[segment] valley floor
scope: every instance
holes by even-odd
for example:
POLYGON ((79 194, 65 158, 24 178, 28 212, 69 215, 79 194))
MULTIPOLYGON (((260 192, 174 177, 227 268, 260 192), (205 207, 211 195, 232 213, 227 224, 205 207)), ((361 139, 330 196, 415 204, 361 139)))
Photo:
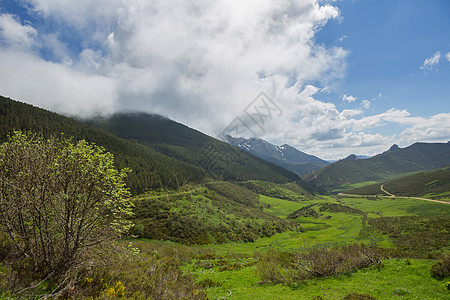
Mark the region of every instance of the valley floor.
POLYGON ((290 231, 259 239, 252 243, 230 243, 200 246, 192 246, 207 249, 213 254, 206 258, 194 260, 183 267, 185 274, 192 274, 197 282, 205 288, 210 299, 342 299, 350 293, 368 294, 379 299, 450 299, 450 292, 444 285, 450 278, 436 279, 430 276, 430 268, 437 261, 425 258, 449 253, 448 243, 450 207, 444 204, 428 202, 409 198, 385 197, 348 197, 344 195, 333 197, 317 197, 311 200, 295 202, 261 195, 259 200, 264 204, 270 204, 265 210, 274 215, 285 218, 294 211, 307 207, 317 212, 316 216, 301 216, 295 219, 303 228, 299 231, 290 231), (315 278, 292 284, 262 283, 257 265, 262 254, 271 249, 289 252, 301 252, 307 249, 353 244, 352 243, 375 244, 382 247, 391 249, 398 248, 416 259, 408 258, 384 258, 380 270, 375 266, 364 268, 352 273, 325 278, 315 278), (391 221, 402 228, 400 233, 387 229, 391 221), (343 212, 326 209, 330 203, 338 205, 332 207, 345 208, 343 212), (420 244, 420 240, 426 240, 434 245, 429 248, 420 244), (432 223, 433 219, 448 221, 443 224, 432 223), (413 233, 419 240, 410 235, 410 226, 416 228, 413 233), (396 237, 397 233, 404 238, 396 237), (430 230, 434 225, 436 229, 430 230))

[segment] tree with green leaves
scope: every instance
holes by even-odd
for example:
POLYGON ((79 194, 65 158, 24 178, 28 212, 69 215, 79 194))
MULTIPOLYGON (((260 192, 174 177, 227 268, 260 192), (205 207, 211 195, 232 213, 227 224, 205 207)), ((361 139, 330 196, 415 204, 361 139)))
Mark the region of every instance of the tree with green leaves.
POLYGON ((130 229, 131 224, 128 220, 132 213, 132 202, 127 199, 129 193, 124 181, 128 171, 127 168, 119 171, 114 167, 114 157, 103 148, 82 140, 76 142, 70 139, 56 138, 45 139, 39 134, 14 132, 7 142, 0 145, 0 230, 8 237, 10 248, 8 258, 16 264, 26 265, 28 270, 45 278, 55 278, 82 266, 86 266, 95 262, 98 255, 105 247, 130 229))

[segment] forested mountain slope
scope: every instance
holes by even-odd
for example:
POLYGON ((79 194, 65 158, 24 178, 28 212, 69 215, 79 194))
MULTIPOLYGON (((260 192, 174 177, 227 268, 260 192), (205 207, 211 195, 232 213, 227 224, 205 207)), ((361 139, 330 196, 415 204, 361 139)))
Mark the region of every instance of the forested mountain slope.
POLYGON ((9 133, 16 130, 39 132, 46 136, 63 134, 67 137, 73 137, 77 139, 84 139, 104 147, 115 156, 116 164, 118 168, 130 167, 133 172, 128 175, 127 183, 134 193, 139 193, 150 189, 166 187, 175 188, 187 182, 200 183, 209 177, 227 180, 263 180, 284 183, 295 181, 302 182, 297 175, 220 141, 214 139, 188 127, 163 117, 145 114, 124 114, 108 119, 98 118, 91 122, 100 128, 36 107, 0 96, 0 141, 4 141, 9 133))
POLYGON ((67 137, 73 137, 77 140, 84 139, 102 146, 108 151, 114 154, 116 164, 118 168, 130 167, 132 171, 127 177, 127 185, 135 192, 141 192, 153 188, 168 187, 172 188, 176 187, 188 179, 195 182, 203 180, 205 176, 203 171, 198 167, 176 160, 138 143, 120 138, 106 132, 64 116, 36 107, 6 98, 0 96, 0 141, 5 141, 8 134, 15 130, 30 131, 42 134, 46 137, 63 133, 67 137))
POLYGON ((224 142, 220 141, 184 125, 159 115, 143 113, 119 113, 108 117, 98 117, 84 120, 86 123, 104 130, 123 138, 139 142, 169 156, 190 164, 198 166, 206 170, 209 176, 219 179, 228 180, 261 180, 280 183, 295 181, 304 186, 309 186, 302 182, 298 175, 257 157, 243 150, 238 149, 224 142))

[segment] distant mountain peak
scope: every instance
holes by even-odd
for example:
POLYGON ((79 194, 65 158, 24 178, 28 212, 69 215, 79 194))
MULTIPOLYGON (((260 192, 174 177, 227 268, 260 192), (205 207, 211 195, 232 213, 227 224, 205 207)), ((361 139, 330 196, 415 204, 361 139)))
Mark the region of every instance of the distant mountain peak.
POLYGON ((321 167, 329 163, 317 157, 305 153, 287 144, 279 146, 274 145, 264 140, 257 138, 250 138, 248 139, 240 137, 233 137, 229 135, 224 135, 224 141, 236 147, 247 151, 265 160, 301 175, 308 173, 321 167))
POLYGON ((401 148, 396 144, 393 144, 388 151, 388 152, 395 151, 401 148))
POLYGON ((354 160, 358 159, 356 155, 354 154, 352 154, 343 159, 345 161, 354 160))

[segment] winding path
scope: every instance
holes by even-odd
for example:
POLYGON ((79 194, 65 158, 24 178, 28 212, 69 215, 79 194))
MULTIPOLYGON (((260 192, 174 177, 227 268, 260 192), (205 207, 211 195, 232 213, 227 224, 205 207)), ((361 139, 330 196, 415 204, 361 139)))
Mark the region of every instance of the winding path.
POLYGON ((382 184, 380 188, 382 191, 391 197, 395 197, 395 195, 389 192, 384 189, 384 184, 382 184))
MULTIPOLYGON (((434 202, 445 204, 450 204, 450 202, 438 200, 431 199, 418 197, 398 196, 395 195, 389 192, 384 189, 384 184, 382 184, 380 188, 383 192, 387 194, 387 196, 380 195, 380 197, 391 198, 404 198, 421 200, 425 201, 434 202)), ((368 196, 375 196, 373 195, 362 195, 352 194, 340 193, 337 195, 350 196, 357 196, 361 197, 368 196)))

